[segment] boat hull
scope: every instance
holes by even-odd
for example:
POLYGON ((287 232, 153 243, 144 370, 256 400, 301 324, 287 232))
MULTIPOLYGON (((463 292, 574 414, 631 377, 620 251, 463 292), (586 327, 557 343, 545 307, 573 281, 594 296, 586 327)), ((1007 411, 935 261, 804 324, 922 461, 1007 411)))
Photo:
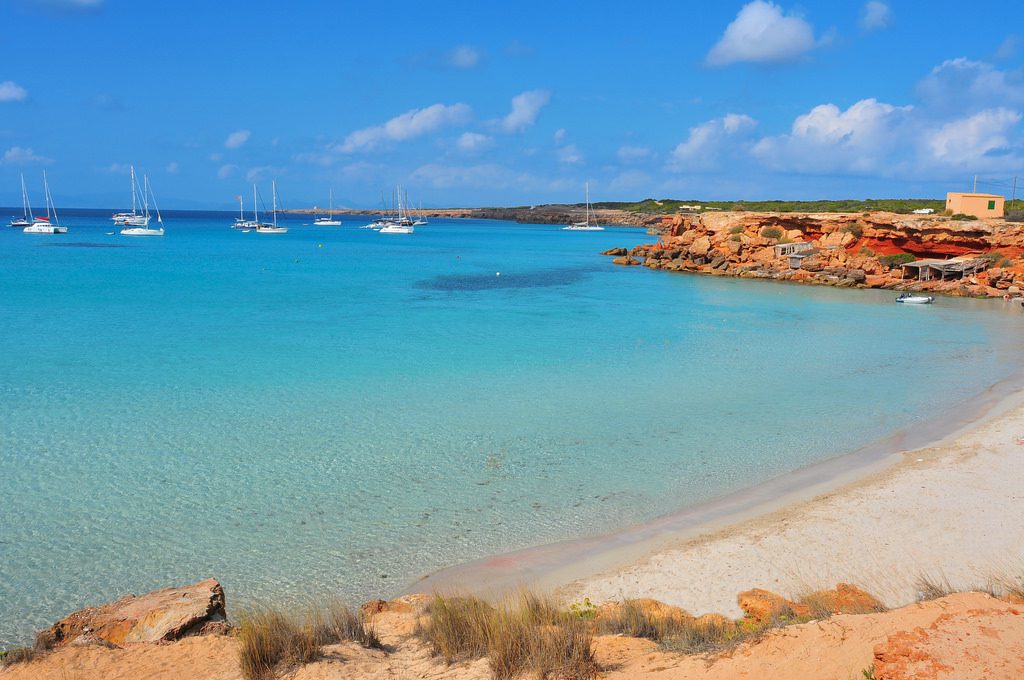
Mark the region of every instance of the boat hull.
POLYGON ((313 226, 341 226, 341 221, 337 220, 318 220, 320 219, 314 221, 313 226))
POLYGON ((67 227, 47 224, 33 224, 23 229, 23 233, 32 234, 65 234, 69 231, 67 227))
POLYGON ((120 234, 128 236, 164 236, 164 228, 154 229, 135 227, 121 229, 120 234))

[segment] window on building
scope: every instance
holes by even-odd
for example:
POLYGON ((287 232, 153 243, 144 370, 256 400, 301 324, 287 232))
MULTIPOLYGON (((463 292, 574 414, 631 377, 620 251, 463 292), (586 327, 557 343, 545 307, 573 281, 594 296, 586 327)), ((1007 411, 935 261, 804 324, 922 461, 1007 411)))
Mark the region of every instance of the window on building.
POLYGON ((990 210, 994 210, 996 202, 993 200, 989 200, 988 203, 988 209, 990 210))

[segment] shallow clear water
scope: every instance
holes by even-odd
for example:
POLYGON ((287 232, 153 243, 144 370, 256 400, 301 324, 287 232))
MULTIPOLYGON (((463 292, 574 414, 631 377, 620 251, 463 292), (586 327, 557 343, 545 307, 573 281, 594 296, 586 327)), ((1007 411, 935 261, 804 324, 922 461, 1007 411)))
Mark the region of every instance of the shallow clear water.
POLYGON ((112 236, 105 215, 66 215, 70 235, 33 237, 8 229, 0 233, 0 645, 14 644, 73 608, 213 575, 226 584, 229 606, 332 592, 354 601, 387 594, 427 571, 487 554, 610 529, 662 514, 845 451, 960 403, 1006 375, 1020 356, 1021 311, 998 303, 946 299, 924 308, 895 306, 892 293, 804 287, 616 268, 599 251, 650 240, 640 229, 571 234, 552 226, 438 220, 407 238, 353 228, 365 221, 346 218, 342 228, 312 228, 291 219, 292 232, 282 237, 230 231, 231 215, 174 215, 162 240, 112 236))

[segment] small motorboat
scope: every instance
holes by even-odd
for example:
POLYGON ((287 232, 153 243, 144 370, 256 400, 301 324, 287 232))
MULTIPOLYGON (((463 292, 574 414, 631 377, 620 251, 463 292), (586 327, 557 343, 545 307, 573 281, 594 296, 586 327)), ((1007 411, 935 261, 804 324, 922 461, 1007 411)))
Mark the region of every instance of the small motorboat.
POLYGON ((934 296, 915 295, 907 293, 903 293, 896 298, 896 303, 913 304, 932 304, 935 300, 934 296))

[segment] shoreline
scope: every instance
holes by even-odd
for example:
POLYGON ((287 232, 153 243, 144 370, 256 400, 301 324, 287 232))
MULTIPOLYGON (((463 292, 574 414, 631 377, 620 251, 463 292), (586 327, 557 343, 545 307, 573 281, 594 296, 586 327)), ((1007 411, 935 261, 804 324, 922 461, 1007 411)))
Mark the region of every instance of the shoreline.
MULTIPOLYGON (((858 449, 806 466, 769 480, 678 511, 602 535, 572 539, 489 556, 426 574, 400 592, 470 593, 493 598, 522 587, 552 591, 567 601, 588 598, 596 602, 648 596, 698 614, 706 612, 736 613, 735 592, 755 586, 786 592, 785 578, 768 577, 766 570, 728 568, 742 588, 729 585, 714 589, 721 593, 694 595, 708 589, 701 579, 674 574, 682 562, 710 564, 708 577, 714 576, 716 560, 742 546, 731 543, 729 551, 717 550, 715 544, 731 541, 745 533, 762 537, 781 532, 832 502, 848 500, 864 490, 888 494, 893 480, 905 472, 950 462, 988 433, 1018 422, 1024 436, 1024 375, 1024 370, 992 385, 973 398, 947 411, 902 429, 858 449)), ((908 581, 895 589, 864 582, 877 578, 855 567, 822 580, 821 569, 782 558, 791 586, 809 590, 840 579, 871 586, 894 607, 913 600, 908 581)), ((921 575, 962 571, 925 558, 903 578, 912 580, 921 575)), ((978 582, 993 575, 991 569, 1021 567, 1024 553, 998 560, 978 582)), ((888 545, 901 542, 899 527, 881 525, 880 541, 888 545)), ((792 553, 808 546, 788 545, 792 553)), ((1017 464, 1024 473, 1024 452, 1017 464)), ((835 530, 834 542, 845 538, 835 530)), ((1006 546, 1024 545, 1008 539, 1006 546)), ((1016 529, 1024 539, 1024 524, 1016 529)), ((913 498, 905 504, 913 512, 913 498)))

